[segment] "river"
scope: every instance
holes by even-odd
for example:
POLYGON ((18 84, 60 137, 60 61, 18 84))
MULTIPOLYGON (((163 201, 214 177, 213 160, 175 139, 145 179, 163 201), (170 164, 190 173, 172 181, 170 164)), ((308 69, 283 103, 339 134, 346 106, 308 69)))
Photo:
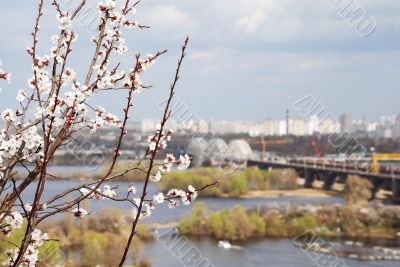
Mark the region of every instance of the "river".
MULTIPOLYGON (((230 208, 237 204, 247 208, 253 208, 259 205, 275 205, 279 207, 291 205, 318 204, 339 204, 343 203, 342 198, 333 196, 334 197, 290 197, 268 198, 203 198, 196 200, 204 202, 208 205, 209 209, 218 210, 225 208, 230 208)), ((170 209, 163 205, 154 211, 148 221, 157 222, 164 222, 177 221, 190 211, 192 206, 184 206, 182 205, 175 209, 170 209)), ((85 183, 80 181, 59 180, 61 181, 50 180, 46 182, 46 189, 43 194, 42 198, 42 202, 51 197, 64 191, 64 190, 85 183)), ((111 206, 128 211, 132 210, 133 206, 128 202, 115 202, 107 200, 101 200, 97 202, 95 199, 90 199, 89 211, 94 214, 102 208, 111 206)), ((107 182, 112 187, 118 187, 116 190, 118 196, 125 196, 130 183, 126 182, 107 182)), ((30 203, 33 201, 36 184, 32 184, 23 192, 22 197, 26 202, 30 203)), ((148 194, 151 196, 159 192, 155 185, 151 183, 148 188, 148 194)), ((143 182, 134 182, 138 195, 143 186, 143 182)), ((79 191, 64 198, 67 200, 79 195, 79 191)))
POLYGON ((204 265, 204 267, 267 267, 326 267, 330 266, 341 267, 347 266, 352 267, 396 267, 400 266, 399 262, 391 261, 360 261, 347 258, 339 258, 331 261, 331 263, 338 262, 335 264, 322 263, 322 257, 318 265, 317 261, 323 254, 314 254, 310 253, 310 255, 316 255, 316 257, 311 257, 299 247, 294 246, 292 240, 286 239, 267 239, 258 241, 254 241, 238 244, 238 247, 233 249, 225 249, 217 247, 217 242, 209 238, 203 238, 199 239, 189 238, 182 252, 179 252, 175 249, 170 250, 165 247, 163 242, 157 240, 147 245, 145 255, 152 258, 153 267, 195 266, 196 265, 182 264, 182 262, 190 262, 191 257, 187 255, 185 251, 198 251, 200 256, 198 262, 206 262, 206 260, 213 265, 204 265), (342 260, 346 265, 340 264, 342 260))
MULTIPOLYGON (((187 238, 186 246, 194 249, 212 265, 204 265, 204 267, 214 266, 223 267, 258 267, 262 266, 281 267, 294 266, 298 267, 327 266, 315 263, 301 248, 294 246, 292 240, 286 239, 267 239, 237 244, 235 249, 225 249, 217 247, 217 241, 210 238, 187 238)), ((218 210, 224 208, 230 208, 237 204, 249 208, 259 205, 275 205, 279 207, 286 205, 325 204, 342 204, 343 200, 339 197, 290 197, 268 198, 246 198, 242 199, 232 198, 202 198, 198 200, 206 203, 210 209, 218 210)), ((178 253, 166 248, 163 243, 156 239, 146 246, 143 256, 151 257, 154 267, 197 266, 192 263, 182 263, 184 253, 178 253)), ((164 223, 178 220, 190 212, 192 206, 181 206, 172 210, 164 206, 155 210, 152 216, 148 221, 164 223)), ((84 183, 82 182, 64 180, 56 181, 49 180, 42 198, 46 200, 66 189, 84 183)), ((90 214, 96 214, 101 208, 109 206, 116 207, 128 212, 133 208, 129 203, 113 202, 105 200, 98 201, 90 200, 89 208, 90 214)), ((360 267, 369 266, 396 267, 400 266, 399 262, 387 261, 360 261, 347 258, 342 258, 348 266, 360 267)), ((110 186, 119 186, 116 190, 120 196, 125 196, 129 183, 125 182, 110 182, 110 186)), ((36 185, 32 185, 21 195, 25 201, 32 202, 36 185)), ((400 247, 400 243, 390 244, 383 240, 374 241, 386 246, 400 247)), ((151 184, 148 191, 150 196, 158 192, 157 187, 151 184)), ((143 182, 135 182, 135 186, 139 191, 143 187, 143 182)), ((68 171, 76 171, 76 168, 68 167, 68 171)), ((341 264, 334 267, 342 267, 341 264)), ((72 199, 73 195, 67 198, 72 199)))

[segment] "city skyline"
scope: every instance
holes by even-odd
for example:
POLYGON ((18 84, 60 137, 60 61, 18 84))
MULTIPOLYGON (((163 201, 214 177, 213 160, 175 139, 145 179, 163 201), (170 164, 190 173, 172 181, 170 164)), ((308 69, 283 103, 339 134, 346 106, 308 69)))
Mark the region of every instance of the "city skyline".
MULTIPOLYGON (((286 120, 286 114, 287 113, 283 112, 280 117, 279 115, 273 117, 271 116, 267 116, 263 118, 255 119, 233 119, 221 118, 221 119, 210 117, 212 118, 203 118, 195 114, 191 114, 196 120, 215 121, 225 121, 232 122, 239 121, 258 122, 262 122, 268 120, 286 120)), ((372 119, 365 116, 357 117, 353 116, 353 114, 349 112, 341 112, 343 113, 333 114, 333 116, 337 121, 341 121, 341 116, 345 114, 350 114, 353 121, 358 121, 377 122, 391 118, 391 119, 395 119, 396 117, 400 117, 400 113, 388 114, 375 115, 376 119, 372 119)), ((136 123, 140 122, 144 120, 159 120, 159 118, 153 117, 144 117, 139 119, 133 119, 131 122, 136 123)), ((294 116, 290 116, 290 119, 303 119, 308 120, 299 113, 297 111, 296 114, 291 114, 294 116)), ((177 119, 181 121, 186 120, 183 118, 177 119)), ((173 115, 171 119, 175 119, 173 115)))
MULTIPOLYGON (((177 120, 171 119, 167 126, 179 132, 204 134, 208 133, 219 134, 248 134, 252 136, 282 136, 287 135, 289 129, 289 135, 300 136, 310 136, 316 134, 326 135, 339 133, 339 132, 351 134, 356 137, 367 137, 400 138, 400 115, 382 116, 378 121, 358 120, 352 118, 350 113, 344 113, 338 118, 327 116, 319 117, 313 114, 308 118, 293 118, 277 120, 273 119, 266 119, 262 121, 247 121, 207 120, 198 118, 190 117, 186 119, 177 120)), ((136 123, 136 130, 146 133, 151 133, 158 123, 158 120, 144 119, 136 123)))

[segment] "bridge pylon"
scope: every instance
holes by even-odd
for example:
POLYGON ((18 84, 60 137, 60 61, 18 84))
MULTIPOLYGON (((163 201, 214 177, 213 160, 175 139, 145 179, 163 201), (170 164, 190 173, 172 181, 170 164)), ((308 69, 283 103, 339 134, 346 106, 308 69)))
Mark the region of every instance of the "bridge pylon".
POLYGON ((306 188, 313 188, 313 183, 315 180, 316 173, 313 171, 307 168, 305 168, 304 171, 304 177, 305 181, 304 186, 306 188))
POLYGON ((320 180, 324 181, 323 182, 323 189, 326 190, 331 190, 334 183, 338 175, 334 173, 330 172, 322 172, 318 175, 320 175, 320 180))
POLYGON ((400 180, 398 179, 393 179, 392 182, 392 198, 394 203, 399 204, 400 204, 400 180))

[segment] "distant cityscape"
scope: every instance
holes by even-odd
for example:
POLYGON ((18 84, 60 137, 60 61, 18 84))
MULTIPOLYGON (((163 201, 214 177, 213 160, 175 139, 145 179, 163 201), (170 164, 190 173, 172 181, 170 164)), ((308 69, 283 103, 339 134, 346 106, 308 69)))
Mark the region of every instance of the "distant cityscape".
MULTIPOLYGON (((331 117, 327 119, 320 119, 314 115, 310 119, 300 118, 288 118, 281 120, 267 119, 261 122, 249 121, 205 120, 193 119, 182 121, 171 119, 165 128, 172 128, 175 132, 174 137, 168 146, 166 152, 171 153, 188 153, 193 155, 198 152, 198 146, 202 147, 200 152, 204 150, 219 150, 247 142, 246 150, 260 151, 259 137, 264 136, 270 142, 267 149, 268 155, 293 155, 314 156, 318 154, 334 154, 339 153, 336 148, 329 143, 329 134, 341 132, 347 138, 355 138, 368 148, 373 148, 382 153, 400 152, 400 115, 388 116, 381 117, 378 121, 373 122, 365 120, 353 120, 351 114, 345 112, 336 120, 331 117), (273 142, 283 140, 280 136, 287 136, 287 131, 292 138, 284 145, 273 142), (311 136, 317 136, 318 138, 311 140, 311 136), (320 152, 315 151, 317 146, 320 152)), ((114 127, 105 127, 94 134, 84 133, 73 137, 76 142, 72 142, 58 150, 54 160, 55 164, 67 165, 75 164, 83 159, 93 161, 91 165, 96 165, 98 161, 112 155, 119 129, 114 127)), ((148 136, 154 134, 158 120, 152 119, 145 119, 141 121, 131 122, 126 129, 128 133, 125 137, 121 152, 124 159, 133 159, 142 158, 148 145, 148 136)))
MULTIPOLYGON (((380 117, 379 121, 369 121, 365 119, 355 121, 350 113, 343 113, 337 120, 331 117, 321 119, 316 116, 312 116, 308 119, 300 118, 289 118, 280 120, 268 119, 260 122, 252 121, 203 120, 192 120, 178 121, 171 119, 167 126, 181 133, 187 133, 194 132, 201 133, 230 134, 247 134, 251 136, 282 136, 286 135, 301 136, 307 136, 317 134, 323 135, 340 132, 347 132, 357 137, 366 138, 400 138, 400 115, 384 116, 380 117)), ((158 121, 150 119, 144 119, 140 122, 135 123, 132 127, 136 130, 143 133, 153 132, 158 121)))

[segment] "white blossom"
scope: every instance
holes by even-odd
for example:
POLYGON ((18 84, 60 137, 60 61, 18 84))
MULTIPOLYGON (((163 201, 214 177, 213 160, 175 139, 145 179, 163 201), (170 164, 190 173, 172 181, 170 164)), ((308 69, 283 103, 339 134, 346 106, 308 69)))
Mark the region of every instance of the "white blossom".
POLYGON ((188 185, 188 191, 191 193, 195 193, 196 191, 196 190, 192 185, 188 185))
POLYGON ((99 193, 100 191, 100 190, 98 187, 94 192, 89 195, 89 193, 93 190, 90 190, 86 188, 83 188, 79 189, 79 190, 83 196, 88 196, 88 198, 96 198, 97 201, 100 200, 101 197, 99 193))
POLYGON ((121 39, 123 40, 120 40, 118 47, 116 48, 116 52, 121 55, 127 52, 128 52, 128 48, 125 44, 125 40, 121 39))
POLYGON ((74 215, 74 216, 78 218, 84 218, 87 214, 88 216, 88 212, 85 209, 81 208, 76 208, 72 211, 74 215))
POLYGON ((9 214, 5 216, 4 221, 5 219, 6 226, 0 230, 1 232, 7 236, 13 231, 22 227, 23 222, 23 218, 21 214, 15 211, 14 211, 9 214))
POLYGON ((177 162, 177 168, 178 170, 182 170, 187 169, 190 165, 191 160, 190 158, 186 153, 184 156, 180 155, 180 157, 178 161, 177 162))
POLYGON ((57 14, 57 18, 59 22, 59 27, 61 30, 65 30, 69 28, 71 25, 71 17, 67 16, 69 15, 63 14, 57 14))
POLYGON ((11 122, 15 122, 16 118, 16 116, 13 110, 9 109, 4 110, 1 114, 1 116, 4 121, 11 122))
POLYGON ((164 197, 163 193, 159 192, 161 193, 157 193, 159 194, 153 196, 153 201, 158 204, 160 204, 164 202, 164 197))
POLYGON ((18 91, 16 99, 20 102, 24 101, 26 97, 26 92, 25 94, 24 89, 23 91, 22 89, 18 91))
POLYGON ((102 194, 104 195, 103 199, 106 199, 115 197, 117 195, 115 191, 111 189, 112 188, 108 185, 104 185, 102 194))
POLYGON ((131 184, 128 188, 128 192, 131 193, 136 194, 136 187, 132 185, 131 184))
POLYGON ((170 199, 172 200, 168 200, 168 207, 171 209, 173 209, 177 207, 178 206, 178 202, 174 200, 170 199))
POLYGON ((30 212, 32 210, 32 206, 28 203, 24 204, 24 209, 28 212, 30 212))
POLYGON ((154 176, 150 176, 150 181, 155 182, 159 182, 161 179, 162 178, 161 173, 159 170, 154 176))

